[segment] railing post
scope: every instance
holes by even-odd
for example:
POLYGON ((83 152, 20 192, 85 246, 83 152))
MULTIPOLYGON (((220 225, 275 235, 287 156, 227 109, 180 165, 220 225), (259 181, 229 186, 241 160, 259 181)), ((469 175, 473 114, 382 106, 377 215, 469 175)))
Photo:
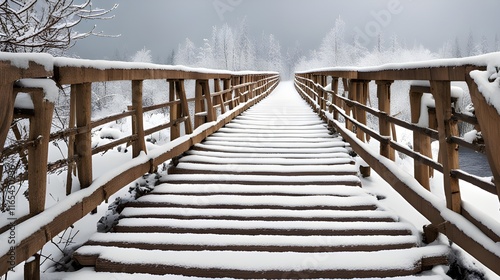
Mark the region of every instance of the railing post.
MULTIPOLYGON (((338 97, 338 95, 339 81, 337 77, 332 77, 332 92, 333 90, 332 99, 332 104, 333 104, 340 108, 341 105, 340 100, 338 97)), ((339 112, 336 110, 334 110, 333 113, 334 119, 337 120, 338 120, 339 112)))
POLYGON ((218 118, 216 118, 215 109, 213 105, 213 102, 211 94, 208 80, 204 80, 202 84, 203 94, 205 98, 206 101, 205 106, 206 104, 207 117, 207 121, 210 122, 214 121, 218 118))
MULTIPOLYGON (((358 84, 352 80, 349 83, 349 90, 347 93, 346 98, 350 99, 351 100, 355 100, 355 96, 357 91, 357 88, 358 84)), ((346 103, 344 103, 344 110, 347 116, 352 116, 352 108, 346 103)), ((349 131, 353 131, 353 123, 350 121, 346 119, 345 124, 346 122, 346 127, 349 131)))
MULTIPOLYGON (((414 130, 413 133, 413 147, 414 151, 423 155, 427 156, 431 155, 431 142, 429 137, 419 132, 414 130)), ((413 87, 410 87, 410 94, 411 122, 415 124, 419 122, 420 117, 421 113, 421 100, 424 92, 419 91, 415 91, 413 87)), ((429 180, 430 176, 430 171, 428 166, 418 161, 414 161, 414 177, 425 189, 430 190, 430 184, 429 180)))
MULTIPOLYGON (((227 91, 229 92, 225 93, 225 97, 224 100, 229 101, 231 101, 227 104, 229 104, 229 110, 232 110, 234 106, 233 105, 233 100, 232 102, 233 96, 233 92, 231 91, 227 91)), ((223 89, 224 91, 232 89, 231 88, 231 79, 223 79, 223 89)))
POLYGON ((75 153, 79 156, 79 160, 77 164, 78 176, 81 188, 87 188, 93 182, 92 165, 92 157, 91 134, 91 83, 80 84, 72 85, 71 91, 75 91, 76 104, 76 122, 78 129, 83 130, 75 136, 75 153))
POLYGON ((135 112, 132 118, 132 133, 137 135, 137 139, 133 142, 132 147, 133 153, 133 157, 138 157, 141 151, 147 152, 146 148, 145 139, 144 125, 143 116, 143 80, 132 80, 132 106, 135 112))
POLYGON ((458 153, 458 145, 448 141, 451 136, 458 136, 458 129, 456 123, 451 119, 452 115, 451 98, 451 90, 449 81, 431 81, 431 91, 436 102, 436 112, 438 124, 440 151, 443 168, 444 186, 447 205, 448 208, 458 213, 461 213, 461 199, 458 179, 451 176, 451 170, 459 168, 458 153))
POLYGON ((39 89, 32 90, 31 95, 35 111, 35 115, 30 118, 30 125, 29 140, 37 141, 37 144, 29 147, 28 150, 28 174, 29 196, 29 202, 30 214, 37 214, 42 212, 45 208, 47 173, 48 153, 51 127, 54 108, 54 104, 44 99, 44 95, 43 90, 39 89))
MULTIPOLYGON (((176 80, 168 80, 169 86, 169 102, 175 102, 177 99, 177 92, 176 84, 179 82, 176 80)), ((170 114, 170 122, 172 123, 176 121, 180 116, 180 111, 179 104, 175 103, 170 105, 169 116, 170 114)), ((176 124, 171 126, 170 131, 170 139, 171 141, 180 137, 180 129, 179 125, 176 124)))
POLYGON ((205 108, 205 101, 203 98, 203 94, 202 81, 200 80, 196 80, 195 89, 195 118, 194 122, 195 124, 195 128, 197 128, 201 125, 205 123, 207 118, 205 108))
MULTIPOLYGON (((225 94, 219 94, 215 97, 214 102, 214 106, 220 105, 221 110, 221 114, 224 114, 225 112, 225 107, 224 102, 225 104, 224 95, 225 94)), ((214 90, 217 94, 218 93, 221 91, 220 80, 221 79, 214 79, 214 90)))
MULTIPOLYGON (((377 87, 378 107, 379 111, 384 112, 388 117, 391 113, 391 86, 393 81, 384 80, 376 81, 377 87)), ((380 142, 380 153, 381 155, 394 161, 395 159, 395 151, 391 148, 390 143, 384 143, 380 142)), ((383 118, 379 118, 379 129, 380 135, 388 137, 391 139, 391 125, 388 121, 383 118)))

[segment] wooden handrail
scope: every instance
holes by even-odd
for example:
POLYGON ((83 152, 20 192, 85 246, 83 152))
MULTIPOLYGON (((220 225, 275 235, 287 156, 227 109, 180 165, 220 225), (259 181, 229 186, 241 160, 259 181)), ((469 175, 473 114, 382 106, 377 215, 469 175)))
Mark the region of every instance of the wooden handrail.
MULTIPOLYGON (((11 268, 29 258, 43 247, 53 237, 89 213, 115 192, 146 173, 155 171, 158 165, 184 152, 270 93, 277 85, 280 76, 273 72, 235 72, 160 65, 54 58, 49 55, 13 55, 0 53, 0 107, 6 107, 0 128, 0 159, 30 150, 28 170, 17 179, 29 180, 30 215, 18 218, 19 223, 12 224, 23 234, 16 236, 16 248, 1 247, 0 258, 0 276, 11 268), (44 98, 42 91, 32 94, 35 107, 30 116, 30 137, 4 148, 4 143, 14 112, 13 88, 16 79, 37 78, 52 78, 60 87, 70 85, 71 91, 70 120, 61 131, 51 132, 51 124, 53 103, 44 98), (132 105, 122 109, 122 113, 111 115, 92 121, 90 113, 92 100, 91 87, 92 83, 109 81, 131 81, 132 105), (45 209, 45 187, 47 174, 66 168, 70 174, 77 168, 81 190, 69 195, 62 203, 57 203, 49 209, 45 209), (92 175, 92 156, 124 144, 132 146, 135 165, 128 164, 118 168, 120 173, 96 178, 92 175), (91 146, 91 134, 97 127, 132 116, 132 134, 96 148, 91 146), (190 126, 195 122, 189 112, 189 107, 196 99, 188 100, 184 84, 185 80, 194 80, 203 86, 203 95, 209 105, 202 110, 213 112, 210 119, 197 120, 197 131, 190 126), (142 106, 142 85, 144 80, 166 80, 169 85, 165 90, 169 95, 170 101, 146 107, 142 106), (68 157, 46 164, 36 164, 30 161, 46 161, 49 142, 63 139, 70 147, 68 157), (142 115, 157 109, 167 109, 170 114, 170 121, 144 130, 142 115), (170 130, 170 142, 163 148, 147 151, 145 143, 145 136, 166 129, 170 130), (228 105, 227 99, 238 100, 239 107, 231 111, 222 110, 219 115, 214 108, 228 105), (207 83, 211 80, 224 82, 224 89, 216 85, 216 93, 211 93, 207 83), (244 101, 235 93, 241 89, 253 92, 244 101), (12 66, 24 59, 26 68, 12 66), (215 103, 214 98, 221 98, 222 102, 215 103), (50 215, 51 219, 39 218, 50 215), (184 131, 179 130, 184 123, 184 131), (190 136, 179 139, 181 135, 190 136)), ((9 235, 10 226, 4 228, 0 235, 9 235)), ((72 176, 68 176, 70 185, 72 176)))
POLYGON ((298 72, 295 76, 296 89, 318 112, 326 121, 340 132, 358 154, 402 195, 411 204, 441 232, 471 254, 500 276, 498 245, 487 246, 481 241, 476 240, 476 236, 460 226, 464 218, 470 222, 469 226, 475 227, 489 238, 492 245, 500 239, 500 233, 490 229, 481 223, 481 217, 476 217, 462 207, 458 179, 463 180, 500 197, 500 165, 497 159, 500 153, 500 147, 495 143, 500 127, 500 116, 484 99, 469 75, 472 71, 485 71, 490 61, 494 61, 500 54, 491 54, 480 57, 466 58, 459 60, 442 60, 396 65, 386 65, 378 67, 353 68, 333 68, 298 72), (390 115, 390 86, 395 81, 407 81, 428 80, 431 87, 412 87, 413 92, 430 92, 436 101, 435 112, 437 127, 423 127, 417 124, 420 111, 420 95, 410 95, 411 104, 407 107, 412 109, 412 121, 408 122, 390 115), (494 178, 493 182, 487 182, 458 168, 458 145, 487 153, 494 178), (456 113, 451 109, 450 81, 466 81, 472 96, 477 117, 456 113), (395 174, 397 167, 390 161, 394 159, 387 150, 387 146, 413 158, 415 163, 415 181, 402 180, 395 174), (447 200, 447 205, 440 205, 431 197, 417 188, 419 184, 421 189, 428 188, 432 169, 444 173, 443 187, 447 200), (456 134, 456 125, 458 121, 470 123, 481 129, 485 144, 468 143, 456 134), (382 123, 385 127, 397 125, 413 131, 414 137, 413 149, 404 146, 391 139, 391 133, 382 130, 382 123), (372 108, 365 103, 368 90, 367 84, 374 80, 378 89, 379 108, 372 108), (387 158, 387 162, 374 155, 364 143, 366 135, 380 143, 380 153, 387 158), (440 140, 440 162, 434 161, 430 155, 430 139, 440 140), (366 120, 366 112, 380 120, 379 132, 369 127, 366 120), (344 83, 344 91, 339 93, 338 84, 339 78, 344 83), (325 90, 327 78, 331 78, 332 89, 325 90), (496 119, 486 121, 485 116, 496 119))

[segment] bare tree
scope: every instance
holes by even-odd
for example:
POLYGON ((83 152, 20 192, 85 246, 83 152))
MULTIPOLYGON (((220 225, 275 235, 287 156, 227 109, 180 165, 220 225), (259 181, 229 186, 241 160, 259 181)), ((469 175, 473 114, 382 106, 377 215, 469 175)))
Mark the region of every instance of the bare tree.
POLYGON ((95 26, 88 31, 84 32, 79 32, 74 29, 82 20, 103 20, 113 18, 108 14, 119 6, 115 3, 110 9, 101 9, 93 7, 91 0, 84 0, 85 2, 77 5, 74 0, 0 0, 0 51, 9 52, 52 52, 63 51, 68 49, 75 44, 76 40, 85 38, 93 35, 102 36, 107 36, 101 33, 95 32, 95 26))

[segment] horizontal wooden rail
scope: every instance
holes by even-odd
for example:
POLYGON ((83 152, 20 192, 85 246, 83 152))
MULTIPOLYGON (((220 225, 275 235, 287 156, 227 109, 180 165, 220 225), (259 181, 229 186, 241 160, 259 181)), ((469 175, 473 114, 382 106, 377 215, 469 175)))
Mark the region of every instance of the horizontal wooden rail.
MULTIPOLYGON (((359 68, 337 68, 314 70, 296 73, 295 84, 298 91, 318 112, 327 121, 350 143, 356 153, 360 156, 416 209, 432 223, 431 227, 437 229, 500 276, 500 268, 496 265, 500 262, 499 247, 500 233, 481 222, 484 218, 476 216, 461 204, 459 179, 467 182, 496 196, 500 195, 500 161, 496 161, 500 151, 495 138, 500 130, 500 116, 492 110, 484 114, 485 108, 492 108, 481 97, 478 87, 468 74, 474 71, 485 71, 489 62, 498 60, 498 54, 491 54, 480 57, 450 60, 433 61, 421 63, 359 68), (417 80, 429 81, 430 86, 412 86, 410 92, 411 123, 391 115, 390 108, 391 86, 394 81, 417 80), (460 170, 458 164, 458 146, 486 153, 495 179, 490 182, 460 170), (462 81, 467 83, 473 99, 476 116, 458 113, 453 110, 451 104, 450 85, 451 81, 462 81), (457 136, 456 122, 467 122, 481 130, 485 144, 470 143, 457 136), (414 181, 402 180, 399 168, 393 163, 395 150, 414 159, 414 181), (447 204, 443 205, 425 188, 429 188, 429 178, 434 170, 443 173, 443 186, 447 204), (421 111, 420 98, 424 92, 432 94, 437 105, 429 111, 431 127, 423 127, 417 124, 421 111), (396 136, 391 128, 396 125, 414 132, 413 149, 399 143, 392 138, 396 136), (373 108, 367 105, 369 82, 376 82, 379 107, 373 108), (430 143, 433 139, 440 142, 440 162, 433 160, 430 151, 430 143), (380 153, 386 160, 373 153, 365 143, 368 137, 380 143, 380 153), (366 114, 370 114, 379 120, 378 132, 367 124, 366 114), (485 234, 477 240, 477 235, 467 230, 471 226, 485 234), (339 80, 343 81, 344 91, 339 91, 339 80), (332 89, 325 89, 328 80, 332 89), (466 225, 463 218, 470 223, 466 225)), ((467 205, 467 207, 482 207, 479 205, 467 205)))
MULTIPOLYGON (((242 112, 272 92, 280 80, 277 72, 237 72, 148 64, 55 58, 49 55, 13 55, 0 53, 0 109, 1 114, 0 127, 0 160, 29 152, 26 167, 27 171, 9 179, 9 183, 24 180, 29 180, 29 191, 30 213, 23 217, 18 217, 14 225, 20 234, 16 238, 16 246, 12 248, 0 247, 0 275, 34 255, 55 236, 92 211, 117 191, 146 173, 153 172, 166 161, 185 152, 193 145, 200 142, 242 112), (14 99, 16 92, 31 91, 23 88, 14 90, 14 82, 25 78, 50 78, 61 88, 71 88, 69 117, 62 130, 51 132, 53 100, 48 99, 44 91, 35 87, 36 93, 31 93, 35 108, 26 110, 26 114, 15 116, 30 118, 30 134, 26 140, 22 139, 5 148, 5 140, 15 114, 14 99), (92 82, 131 81, 132 105, 123 109, 121 113, 106 116, 96 120, 91 120, 92 82), (131 146, 132 159, 111 173, 95 179, 92 173, 92 156, 125 144, 131 146), (91 147, 91 135, 98 127, 131 117, 132 134, 97 147, 91 147), (46 178, 49 173, 62 171, 67 168, 67 198, 49 208, 45 209, 45 194, 46 178), (144 80, 167 80, 168 86, 164 89, 169 100, 160 104, 142 106, 144 80), (68 144, 67 157, 45 165, 49 142, 62 140, 68 144), (143 114, 164 108, 170 115, 170 121, 144 130, 143 114), (170 142, 152 151, 146 150, 146 137, 160 131, 170 131, 170 142), (191 79, 203 87, 203 93, 188 100, 184 82, 191 79), (205 113, 210 118, 196 119, 197 129, 191 128, 194 121, 189 109, 196 101, 203 105, 196 105, 195 116, 205 113), (78 176, 80 190, 70 193, 74 170, 78 176), (13 66, 13 60, 25 62, 23 67, 13 66), (214 81, 214 93, 208 86, 210 79, 214 81)), ((2 239, 9 234, 12 225, 6 225, 0 233, 2 239)))

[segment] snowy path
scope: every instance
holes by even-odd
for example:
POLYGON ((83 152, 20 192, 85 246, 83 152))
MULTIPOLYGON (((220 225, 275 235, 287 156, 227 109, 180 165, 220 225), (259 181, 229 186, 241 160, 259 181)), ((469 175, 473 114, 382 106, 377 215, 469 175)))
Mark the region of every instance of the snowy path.
MULTIPOLYGON (((352 158, 348 155, 349 145, 336 135, 332 134, 295 91, 292 82, 280 83, 273 94, 238 117, 234 121, 187 152, 162 180, 154 191, 128 204, 121 213, 121 218, 113 233, 96 233, 88 244, 77 250, 75 257, 82 265, 95 267, 96 273, 84 270, 93 279, 107 278, 109 273, 141 273, 140 279, 148 279, 146 274, 225 278, 311 278, 400 277, 396 279, 410 279, 410 275, 421 274, 422 270, 444 262, 449 248, 439 245, 421 246, 419 233, 413 226, 400 220, 391 212, 385 211, 380 205, 377 198, 363 190, 352 158)), ((442 279, 426 271, 421 279, 442 279)))

